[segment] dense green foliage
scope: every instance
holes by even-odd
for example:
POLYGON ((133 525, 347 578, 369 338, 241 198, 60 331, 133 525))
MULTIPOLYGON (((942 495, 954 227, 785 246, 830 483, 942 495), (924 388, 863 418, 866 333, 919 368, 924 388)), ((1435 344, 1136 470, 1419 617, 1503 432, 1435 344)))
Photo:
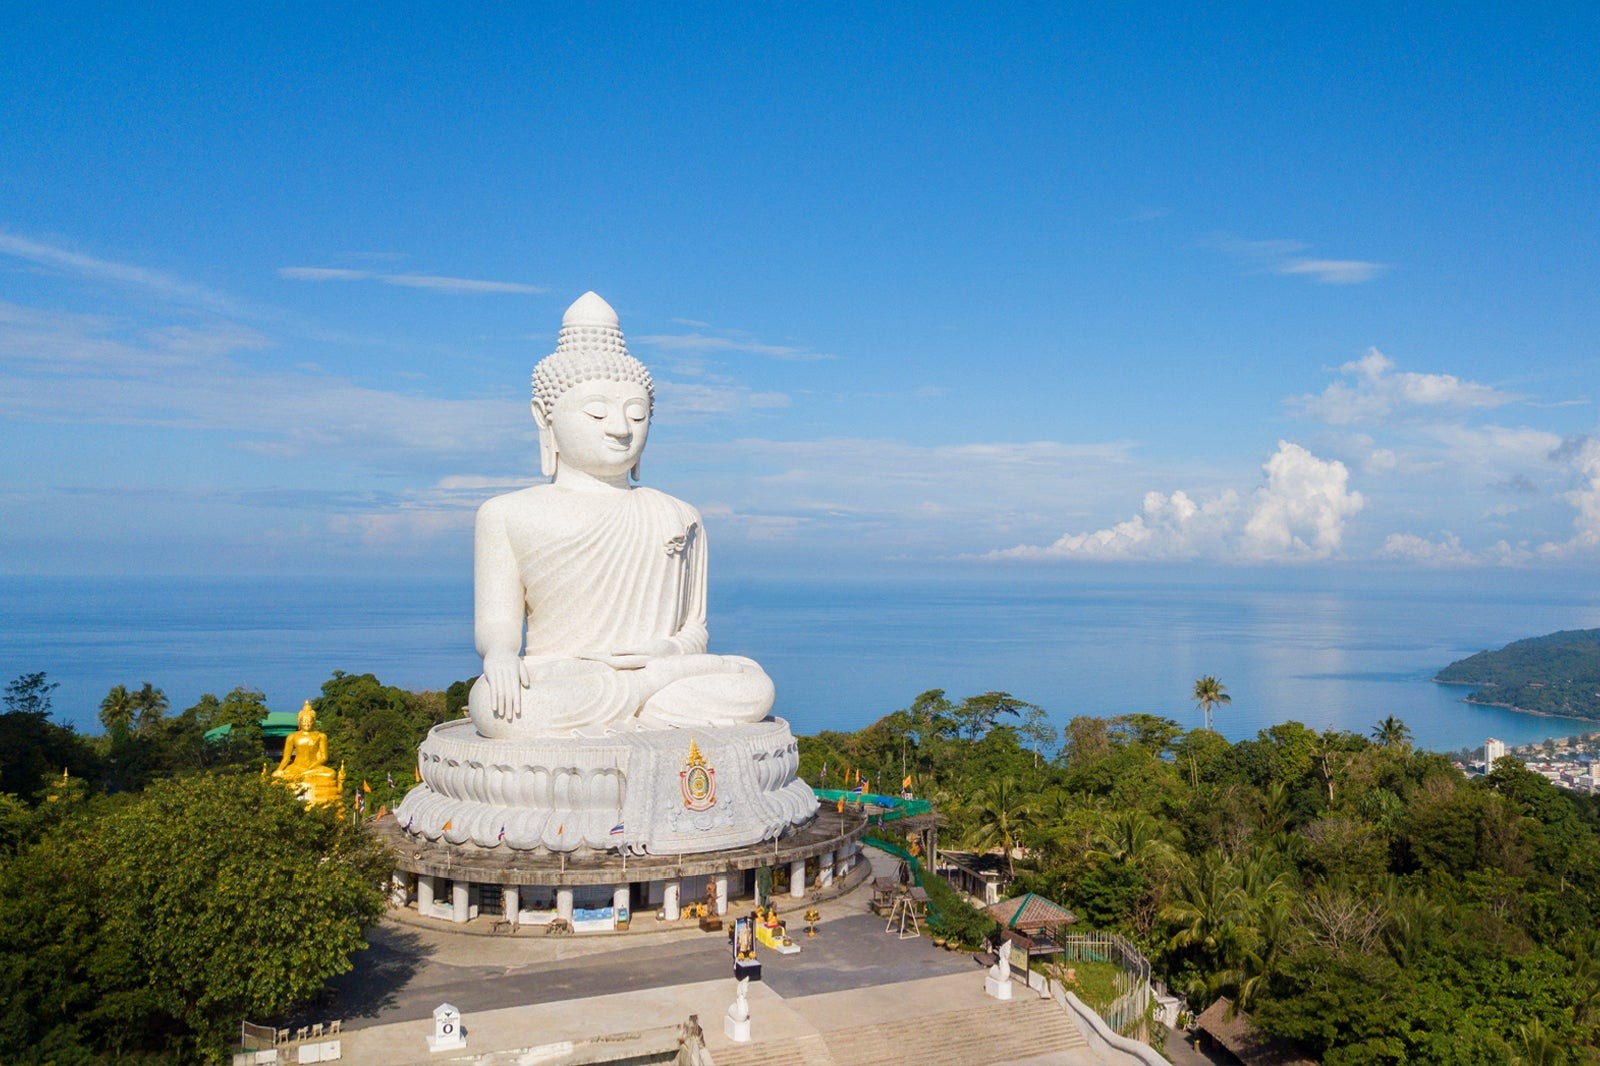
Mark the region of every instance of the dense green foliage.
POLYGON ((917 795, 933 798, 947 821, 940 843, 1008 853, 1016 875, 1008 895, 1031 889, 1074 910, 1085 927, 1117 930, 1139 944, 1166 982, 1198 1011, 1223 994, 1247 1007, 1260 1025, 1296 1041, 1325 1063, 1593 1063, 1600 1027, 1600 800, 1562 791, 1510 759, 1487 777, 1470 781, 1443 756, 1414 750, 1404 723, 1390 716, 1374 723, 1371 738, 1284 722, 1239 743, 1156 716, 1076 717, 1067 724, 1060 755, 1045 758, 1008 723, 973 732, 944 693, 932 690, 862 731, 801 738, 801 767, 812 782, 825 761, 830 774, 861 771, 877 782, 897 782, 905 765, 917 795))
MULTIPOLYGON (((220 700, 210 695, 173 717, 159 688, 115 686, 99 709, 105 735, 88 739, 51 721, 51 688, 42 675, 25 675, 8 686, 0 730, 0 1014, 0 1063, 165 1062, 223 1058, 241 1019, 268 1020, 321 991, 325 980, 345 970, 384 907, 384 883, 393 861, 347 810, 305 808, 289 791, 264 780, 261 694, 239 688, 220 700), (231 725, 225 738, 207 740, 205 733, 219 725, 231 725)), ((351 721, 386 692, 368 677, 347 679, 340 675, 325 688, 332 718, 346 725, 346 738, 360 736, 351 721)), ((405 717, 388 740, 414 748, 421 735, 405 717)), ((371 739, 365 752, 386 750, 371 739)))
POLYGON ((1476 686, 1468 701, 1565 716, 1600 719, 1600 629, 1558 632, 1515 642, 1499 650, 1480 652, 1451 664, 1436 675, 1436 682, 1476 686))

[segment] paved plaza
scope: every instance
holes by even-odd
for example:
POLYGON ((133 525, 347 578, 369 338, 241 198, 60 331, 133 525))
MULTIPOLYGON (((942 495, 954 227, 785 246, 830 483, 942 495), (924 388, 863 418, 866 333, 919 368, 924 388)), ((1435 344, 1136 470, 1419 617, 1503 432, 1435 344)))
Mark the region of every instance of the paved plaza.
POLYGON ((764 978, 749 989, 754 1043, 736 1045, 723 1034, 722 1016, 735 995, 727 934, 702 932, 691 923, 595 936, 473 935, 431 924, 388 920, 372 933, 372 948, 356 957, 356 969, 335 982, 317 1020, 341 1018, 343 1061, 351 1066, 392 1066, 414 1062, 497 1061, 579 1062, 582 1052, 562 1052, 563 1043, 606 1037, 610 1049, 626 1050, 628 1038, 642 1039, 698 1014, 711 1055, 720 1063, 892 1061, 916 1039, 934 1040, 952 1056, 939 1061, 1048 1063, 1063 1066, 1099 1063, 1060 1009, 1022 988, 1013 1004, 1001 1004, 984 995, 982 969, 969 955, 936 948, 928 937, 901 940, 867 909, 868 891, 858 891, 816 906, 822 915, 816 938, 805 938, 798 905, 784 914, 802 952, 788 957, 760 948, 764 978), (434 1008, 447 1002, 459 1008, 468 1038, 468 1051, 430 1055, 426 1041, 434 1008), (539 1056, 478 1057, 529 1048, 547 1049, 539 1056))

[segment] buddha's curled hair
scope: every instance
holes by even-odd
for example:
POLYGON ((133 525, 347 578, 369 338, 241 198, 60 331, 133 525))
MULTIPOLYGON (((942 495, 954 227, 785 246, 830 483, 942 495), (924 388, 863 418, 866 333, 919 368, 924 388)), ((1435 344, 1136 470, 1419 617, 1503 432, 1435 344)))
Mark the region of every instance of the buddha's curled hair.
POLYGON ((585 381, 604 380, 638 384, 646 390, 653 411, 654 391, 652 378, 646 367, 628 352, 621 329, 612 326, 586 324, 565 326, 561 329, 556 351, 539 362, 532 374, 532 397, 544 412, 549 412, 567 390, 585 381))

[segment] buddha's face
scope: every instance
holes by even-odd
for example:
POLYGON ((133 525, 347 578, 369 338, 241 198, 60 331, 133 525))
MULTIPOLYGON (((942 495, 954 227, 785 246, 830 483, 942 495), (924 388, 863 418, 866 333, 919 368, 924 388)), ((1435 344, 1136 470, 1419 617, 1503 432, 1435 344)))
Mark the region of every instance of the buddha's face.
POLYGON ((617 381, 593 380, 574 385, 559 397, 548 417, 561 463, 597 477, 614 477, 626 474, 638 461, 644 449, 649 427, 650 403, 648 394, 642 385, 617 381))

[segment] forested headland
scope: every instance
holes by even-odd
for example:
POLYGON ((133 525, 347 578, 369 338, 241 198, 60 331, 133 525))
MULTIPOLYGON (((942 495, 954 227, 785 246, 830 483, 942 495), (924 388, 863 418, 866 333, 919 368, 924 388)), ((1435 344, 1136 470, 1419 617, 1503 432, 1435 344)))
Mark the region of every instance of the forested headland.
MULTIPOLYGON (((1239 743, 1152 713, 1073 718, 1060 728, 1046 711, 1000 691, 957 699, 932 689, 862 730, 800 737, 801 773, 810 783, 836 785, 857 774, 879 791, 896 792, 904 778, 946 818, 941 844, 993 852, 1011 869, 1012 893, 1033 890, 1070 908, 1085 928, 1114 930, 1133 940, 1195 1012, 1224 994, 1249 1010, 1257 1023, 1329 1063, 1595 1063, 1600 1024, 1600 801, 1561 791, 1511 758, 1471 780, 1444 756, 1413 749, 1405 723, 1386 717, 1363 736, 1284 722, 1239 743)), ((461 714, 468 683, 419 694, 384 685, 372 675, 335 673, 313 704, 346 775, 347 817, 302 808, 286 790, 264 784, 261 694, 241 689, 174 713, 156 686, 114 687, 100 708, 104 734, 84 737, 52 720, 48 679, 27 674, 7 687, 0 739, 0 1061, 18 1064, 195 1061, 222 1055, 242 1016, 263 1022, 292 1009, 349 966, 381 912, 388 859, 352 817, 358 792, 369 818, 414 785, 415 747, 430 726, 461 714)), ((976 910, 945 908, 964 939, 993 929, 976 910)), ((1227 712, 1223 685, 1195 686, 1219 717, 1227 712)))
POLYGON ((1551 715, 1600 720, 1600 629, 1562 631, 1511 643, 1500 650, 1480 652, 1447 666, 1433 678, 1437 682, 1476 688, 1465 698, 1470 702, 1551 715))

